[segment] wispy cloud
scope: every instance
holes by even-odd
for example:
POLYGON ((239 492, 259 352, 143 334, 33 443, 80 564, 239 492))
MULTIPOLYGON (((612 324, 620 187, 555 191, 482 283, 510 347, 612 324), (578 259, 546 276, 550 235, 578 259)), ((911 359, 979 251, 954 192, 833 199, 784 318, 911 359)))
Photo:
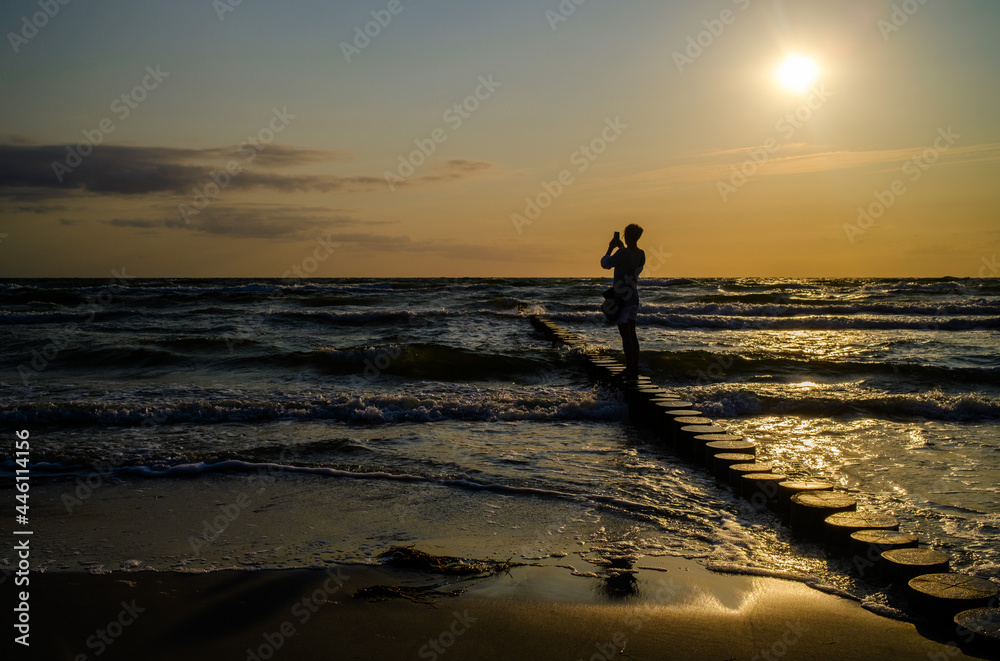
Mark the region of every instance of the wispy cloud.
MULTIPOLYGON (((186 222, 177 214, 175 207, 159 209, 147 216, 141 215, 129 218, 116 218, 98 222, 119 228, 180 230, 239 238, 268 238, 299 239, 314 236, 318 233, 342 228, 362 222, 346 210, 317 207, 258 203, 254 204, 218 204, 210 206, 186 222)), ((387 223, 365 221, 366 225, 387 223)))
MULTIPOLYGON (((888 166, 902 166, 906 161, 920 157, 929 145, 881 150, 836 150, 829 147, 797 143, 783 146, 772 154, 762 163, 754 176, 758 178, 770 176, 804 174, 837 170, 866 169, 888 166)), ((751 158, 751 151, 764 149, 759 145, 734 149, 708 152, 700 155, 690 155, 686 160, 668 166, 621 177, 615 181, 605 180, 601 184, 635 192, 654 188, 701 184, 728 179, 733 169, 751 158)), ((1000 163, 1000 142, 953 147, 939 155, 940 162, 954 165, 969 164, 1000 163)))
POLYGON ((451 181, 468 177, 492 168, 492 163, 484 161, 465 159, 449 159, 444 161, 437 161, 431 166, 431 171, 417 178, 418 182, 428 182, 451 181))
MULTIPOLYGON (((409 253, 453 258, 457 255, 473 260, 500 260, 519 263, 533 263, 547 255, 545 246, 526 245, 513 241, 498 244, 494 241, 479 243, 464 241, 443 240, 439 238, 415 239, 406 234, 387 234, 356 230, 397 225, 392 221, 373 221, 358 219, 350 210, 275 204, 248 204, 244 205, 213 205, 187 223, 176 216, 176 209, 159 209, 149 217, 117 218, 98 222, 124 230, 184 231, 247 239, 313 240, 318 236, 360 253, 377 255, 409 253)), ((63 219, 63 224, 75 224, 87 221, 63 219)))
POLYGON ((521 242, 512 241, 504 243, 493 241, 486 243, 479 243, 435 239, 415 240, 407 235, 385 235, 373 233, 333 232, 328 238, 336 243, 373 254, 386 252, 419 253, 451 258, 458 256, 472 260, 496 260, 520 263, 534 263, 550 254, 548 248, 543 245, 526 245, 521 242))

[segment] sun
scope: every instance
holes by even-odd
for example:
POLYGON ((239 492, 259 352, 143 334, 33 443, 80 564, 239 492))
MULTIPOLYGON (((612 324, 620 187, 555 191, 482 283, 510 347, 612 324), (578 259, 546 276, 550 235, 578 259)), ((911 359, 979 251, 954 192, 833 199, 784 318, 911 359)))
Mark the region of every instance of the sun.
POLYGON ((811 88, 819 74, 819 67, 815 60, 805 56, 794 54, 788 56, 781 65, 776 74, 779 83, 787 89, 798 92, 804 92, 811 88))

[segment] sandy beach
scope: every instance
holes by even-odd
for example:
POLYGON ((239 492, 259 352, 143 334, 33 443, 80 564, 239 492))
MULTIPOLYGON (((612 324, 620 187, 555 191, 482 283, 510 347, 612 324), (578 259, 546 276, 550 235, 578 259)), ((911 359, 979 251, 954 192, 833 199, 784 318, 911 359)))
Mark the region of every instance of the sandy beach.
POLYGON ((986 658, 947 645, 960 640, 955 632, 891 619, 866 610, 857 600, 824 592, 796 580, 711 571, 703 560, 628 553, 629 520, 606 515, 594 520, 581 505, 542 498, 506 498, 490 493, 459 493, 413 484, 408 495, 396 483, 312 476, 286 477, 256 492, 251 477, 193 477, 186 480, 130 479, 101 486, 71 514, 59 509, 67 485, 57 482, 39 485, 36 494, 46 525, 31 540, 38 562, 49 570, 31 573, 31 649, 17 648, 19 659, 279 659, 692 659, 944 659, 986 658), (378 556, 390 547, 419 549, 483 569, 472 576, 391 564, 378 556), (508 569, 474 564, 474 559, 515 563, 508 569), (223 513, 235 503, 246 505, 229 521, 223 513), (111 564, 127 548, 136 558, 111 564), (249 546, 260 549, 252 555, 239 555, 249 546), (266 569, 266 565, 311 567, 266 569))
POLYGON ((889 620, 867 612, 852 601, 824 594, 794 582, 768 578, 716 575, 689 561, 669 560, 635 574, 634 595, 624 598, 609 597, 600 579, 573 576, 555 567, 520 567, 491 578, 453 583, 439 589, 465 590, 460 596, 443 596, 422 604, 399 598, 373 601, 352 597, 358 590, 375 585, 428 585, 428 576, 380 568, 337 565, 324 570, 230 571, 199 574, 144 572, 95 576, 72 572, 47 574, 33 578, 35 623, 31 658, 66 659, 408 659, 665 659, 686 660, 827 659, 965 659, 989 657, 968 655, 949 645, 948 632, 920 632, 911 624, 889 620))

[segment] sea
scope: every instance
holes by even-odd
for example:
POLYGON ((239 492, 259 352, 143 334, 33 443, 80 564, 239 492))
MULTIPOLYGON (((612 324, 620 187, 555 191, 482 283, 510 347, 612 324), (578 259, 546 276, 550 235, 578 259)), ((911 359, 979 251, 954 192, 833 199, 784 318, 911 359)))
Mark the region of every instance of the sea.
MULTIPOLYGON (((10 279, 0 281, 0 431, 0 478, 14 507, 15 430, 29 431, 33 526, 38 525, 36 567, 45 571, 180 571, 311 566, 336 561, 369 561, 391 544, 417 544, 434 536, 436 548, 520 559, 559 557, 613 547, 638 559, 668 556, 692 558, 721 570, 794 576, 868 599, 872 593, 849 562, 831 559, 821 547, 797 541, 772 513, 754 509, 702 471, 675 458, 654 435, 632 426, 617 392, 591 383, 578 354, 582 351, 621 356, 620 337, 599 311, 607 278, 344 279, 121 279, 10 279), (586 339, 583 349, 552 344, 532 329, 528 316, 542 313, 586 339), (204 492, 210 513, 171 527, 184 508, 163 505, 182 492, 190 504, 204 492), (147 531, 123 532, 137 515, 155 517, 147 531), (262 483, 242 500, 234 495, 249 479, 262 483), (244 527, 225 530, 245 510, 244 527)), ((691 402, 720 425, 759 443, 759 455, 790 476, 826 479, 856 496, 860 509, 893 514, 924 543, 950 555, 953 570, 1000 579, 1000 279, 894 279, 643 278, 638 323, 642 374, 691 402)))

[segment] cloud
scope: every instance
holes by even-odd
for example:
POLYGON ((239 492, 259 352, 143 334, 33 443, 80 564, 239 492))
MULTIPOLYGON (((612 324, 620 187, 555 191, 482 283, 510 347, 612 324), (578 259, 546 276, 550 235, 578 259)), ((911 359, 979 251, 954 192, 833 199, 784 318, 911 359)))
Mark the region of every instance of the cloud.
POLYGON ((331 209, 258 204, 248 205, 213 206, 206 209, 186 223, 179 216, 165 222, 167 227, 188 229, 198 232, 242 238, 301 238, 316 234, 321 231, 356 223, 360 221, 340 211, 331 209))
POLYGON ((213 204, 197 214, 191 215, 186 223, 174 206, 161 209, 152 217, 118 218, 99 222, 118 228, 163 229, 183 230, 207 234, 244 238, 293 239, 313 237, 319 233, 359 223, 348 211, 330 208, 272 204, 213 204))
POLYGON ((453 259, 480 260, 495 260, 522 263, 535 263, 549 254, 549 247, 542 245, 526 245, 520 242, 509 242, 505 244, 460 242, 436 239, 428 240, 413 240, 409 235, 384 235, 372 233, 340 233, 334 232, 327 237, 330 241, 362 251, 374 254, 386 252, 396 252, 430 254, 453 259))
MULTIPOLYGON (((185 223, 174 207, 157 208, 155 217, 118 218, 99 222, 116 228, 145 230, 186 231, 235 238, 282 240, 314 240, 319 237, 359 252, 374 255, 407 253, 473 260, 496 260, 519 263, 535 263, 546 256, 549 250, 546 246, 525 245, 519 241, 480 243, 474 243, 435 238, 415 240, 407 234, 385 234, 352 230, 356 225, 364 228, 396 225, 391 221, 372 221, 357 219, 350 210, 275 204, 219 205, 213 204, 185 223)), ((69 224, 84 221, 65 221, 69 224)))
MULTIPOLYGON (((242 162, 252 155, 254 165, 271 168, 292 167, 334 161, 347 161, 355 159, 355 155, 351 152, 332 150, 316 150, 273 143, 258 149, 244 145, 235 148, 181 149, 171 149, 164 156, 189 161, 197 160, 216 161, 226 161, 232 158, 242 162)), ((154 148, 161 151, 165 148, 154 148)))
MULTIPOLYGON (((784 174, 799 174, 835 170, 853 169, 884 165, 902 166, 907 161, 919 158, 929 149, 934 151, 932 147, 919 147, 888 150, 854 151, 829 151, 782 157, 767 163, 762 170, 763 174, 779 175, 784 174)), ((1000 144, 985 144, 983 145, 959 146, 938 152, 941 162, 956 164, 1000 162, 1000 144)))
POLYGON ((325 192, 370 188, 383 183, 382 178, 373 176, 299 175, 279 174, 270 170, 348 159, 347 152, 313 150, 273 144, 258 151, 248 146, 239 151, 220 149, 184 149, 103 145, 96 148, 70 171, 53 165, 67 163, 68 147, 63 145, 0 144, 0 197, 15 197, 23 194, 25 189, 43 189, 58 197, 67 193, 88 193, 100 195, 191 194, 194 188, 211 183, 213 174, 234 162, 242 169, 231 177, 228 187, 235 189, 265 188, 286 192, 320 191, 325 192))
MULTIPOLYGON (((906 161, 920 157, 930 145, 882 150, 834 150, 824 146, 790 143, 773 152, 756 170, 754 177, 801 174, 881 167, 901 167, 906 161)), ((674 186, 695 185, 729 179, 734 169, 750 160, 752 150, 762 150, 762 145, 687 156, 684 162, 601 182, 605 186, 610 186, 624 193, 635 194, 648 190, 674 186)), ((940 163, 957 164, 984 163, 1000 163, 1000 142, 966 146, 956 146, 940 153, 940 163)))
POLYGON ((467 177, 491 168, 493 163, 467 159, 450 159, 443 161, 435 161, 430 172, 421 176, 418 180, 431 182, 438 181, 450 181, 467 177))
MULTIPOLYGON (((104 222, 113 226, 118 227, 147 228, 163 227, 164 225, 163 221, 154 220, 132 219, 114 219, 104 222)), ((72 225, 79 221, 72 221, 72 225)))
POLYGON ((430 171, 418 176, 414 176, 406 179, 399 179, 394 182, 394 186, 410 186, 428 183, 449 182, 470 177, 489 169, 494 165, 490 162, 468 159, 449 159, 443 160, 435 159, 430 167, 430 171))
POLYGON ((69 208, 65 205, 49 204, 40 203, 36 204, 22 204, 18 206, 10 207, 5 210, 9 213, 24 213, 47 214, 64 211, 69 208))
POLYGON ((33 145, 37 144, 37 141, 27 136, 16 134, 9 134, 0 139, 0 143, 4 143, 21 146, 28 145, 33 145))

